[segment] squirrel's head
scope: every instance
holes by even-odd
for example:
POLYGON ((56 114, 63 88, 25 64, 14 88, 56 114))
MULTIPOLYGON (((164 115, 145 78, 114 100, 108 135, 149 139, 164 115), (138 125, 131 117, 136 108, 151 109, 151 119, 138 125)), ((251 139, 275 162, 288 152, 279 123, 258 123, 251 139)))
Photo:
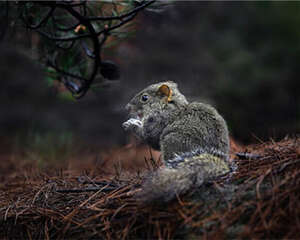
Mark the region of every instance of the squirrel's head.
POLYGON ((162 111, 167 109, 171 110, 176 109, 189 103, 184 96, 179 91, 176 83, 169 81, 165 82, 157 83, 149 86, 141 91, 131 99, 131 100, 126 106, 126 108, 132 116, 137 118, 142 119, 144 114, 148 112, 155 111, 162 111))

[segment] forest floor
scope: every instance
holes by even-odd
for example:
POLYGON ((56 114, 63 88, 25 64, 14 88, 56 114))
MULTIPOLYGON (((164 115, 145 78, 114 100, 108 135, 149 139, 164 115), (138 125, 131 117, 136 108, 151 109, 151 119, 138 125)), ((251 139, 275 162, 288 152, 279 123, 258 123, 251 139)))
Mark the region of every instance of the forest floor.
POLYGON ((270 141, 248 146, 241 146, 231 142, 231 160, 237 168, 227 177, 195 190, 184 196, 180 196, 167 204, 145 205, 135 198, 135 193, 139 191, 144 172, 153 171, 160 166, 158 152, 153 152, 143 145, 137 149, 130 145, 120 148, 116 148, 98 155, 94 151, 69 155, 66 161, 42 163, 28 160, 28 153, 14 152, 9 143, 2 142, 3 149, 0 153, 1 166, 0 171, 0 239, 63 239, 67 238, 84 239, 189 239, 224 239, 241 238, 272 239, 276 238, 293 239, 300 239, 300 138, 286 138, 280 142, 270 141))

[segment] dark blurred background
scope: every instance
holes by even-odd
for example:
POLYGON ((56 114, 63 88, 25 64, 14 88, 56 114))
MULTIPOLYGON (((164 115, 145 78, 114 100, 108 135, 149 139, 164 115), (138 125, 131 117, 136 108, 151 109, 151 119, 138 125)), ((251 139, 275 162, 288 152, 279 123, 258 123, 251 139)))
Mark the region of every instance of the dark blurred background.
POLYGON ((20 34, 11 30, 2 37, 0 48, 0 76, 1 80, 0 93, 0 132, 2 136, 12 136, 34 132, 67 132, 87 143, 95 143, 108 146, 125 144, 126 136, 120 125, 127 118, 123 107, 137 91, 152 83, 167 80, 175 81, 189 100, 206 102, 214 105, 227 121, 233 138, 243 143, 247 143, 272 138, 277 139, 298 133, 300 129, 299 65, 300 59, 300 2, 204 2, 175 2, 160 13, 144 12, 138 15, 135 35, 115 46, 105 50, 105 55, 119 64, 121 68, 121 79, 95 92, 90 93, 78 101, 69 101, 58 95, 56 90, 48 86, 42 70, 34 60, 37 46, 31 43, 33 38, 37 42, 44 41, 37 34, 24 31, 20 34))

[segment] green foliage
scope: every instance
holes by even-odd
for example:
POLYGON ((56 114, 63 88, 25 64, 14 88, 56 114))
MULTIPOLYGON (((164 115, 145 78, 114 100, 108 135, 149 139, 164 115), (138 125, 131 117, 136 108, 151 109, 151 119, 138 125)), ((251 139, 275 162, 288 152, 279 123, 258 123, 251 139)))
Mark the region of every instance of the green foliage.
POLYGON ((43 1, 22 1, 8 4, 10 7, 5 9, 17 11, 14 21, 20 22, 25 28, 39 33, 42 37, 42 41, 39 42, 39 61, 50 66, 57 71, 55 74, 51 73, 47 75, 48 86, 53 86, 53 75, 56 75, 57 80, 61 81, 70 92, 77 98, 84 96, 89 89, 94 79, 100 74, 106 79, 113 80, 119 76, 119 67, 115 68, 116 74, 111 67, 108 71, 102 64, 106 59, 102 59, 102 49, 106 47, 112 47, 132 34, 133 30, 132 25, 130 25, 139 12, 151 5, 155 1, 141 1, 127 0, 125 1, 95 1, 63 2, 59 1, 53 2, 43 1), (107 41, 110 46, 105 46, 107 41))
POLYGON ((48 87, 53 87, 54 85, 54 81, 57 79, 58 75, 57 77, 57 72, 55 71, 56 70, 50 67, 47 67, 46 70, 46 77, 45 79, 48 87))
POLYGON ((63 101, 75 102, 74 101, 76 100, 72 94, 71 92, 67 91, 62 91, 64 92, 59 92, 58 94, 58 98, 63 101))
MULTIPOLYGON (((47 67, 46 70, 46 78, 45 76, 46 83, 48 87, 55 87, 55 82, 59 83, 58 82, 58 80, 59 76, 56 70, 50 67, 47 67)), ((72 94, 72 93, 66 90, 62 91, 58 91, 57 96, 60 100, 64 101, 68 101, 73 102, 76 100, 72 94)))

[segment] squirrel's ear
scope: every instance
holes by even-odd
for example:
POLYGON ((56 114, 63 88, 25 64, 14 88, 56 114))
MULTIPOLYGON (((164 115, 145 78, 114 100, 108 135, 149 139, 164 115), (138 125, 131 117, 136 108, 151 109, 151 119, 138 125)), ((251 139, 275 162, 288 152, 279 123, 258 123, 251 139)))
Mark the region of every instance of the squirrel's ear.
POLYGON ((167 101, 169 102, 173 100, 171 99, 172 95, 172 91, 170 87, 166 84, 163 84, 159 87, 158 92, 159 93, 162 95, 167 97, 167 101))

